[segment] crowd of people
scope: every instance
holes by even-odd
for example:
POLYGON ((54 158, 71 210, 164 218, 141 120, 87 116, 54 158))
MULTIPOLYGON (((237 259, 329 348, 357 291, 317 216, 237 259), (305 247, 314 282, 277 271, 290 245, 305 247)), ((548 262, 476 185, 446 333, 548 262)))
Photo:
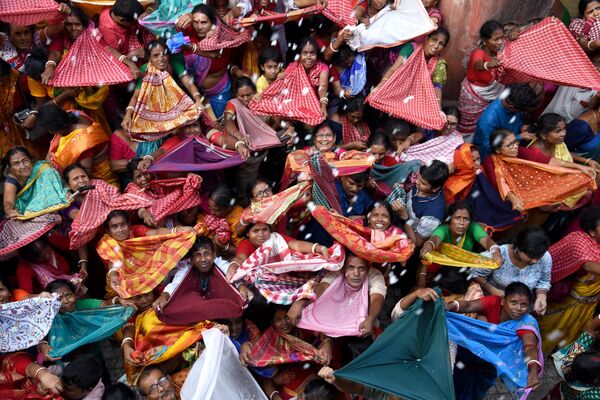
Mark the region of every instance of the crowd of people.
POLYGON ((257 0, 36 0, 12 0, 0 5, 0 142, 3 206, 0 230, 0 399, 122 400, 127 399, 196 400, 483 399, 500 378, 517 399, 540 389, 543 374, 555 368, 562 381, 540 393, 549 399, 600 400, 600 174, 600 0, 580 0, 578 17, 533 19, 524 25, 490 19, 481 26, 478 40, 460 46, 472 49, 464 70, 453 70, 442 55, 453 38, 436 0, 257 0), (464 76, 456 103, 445 91, 454 76, 464 76), (115 370, 105 357, 116 351, 122 364, 115 370))

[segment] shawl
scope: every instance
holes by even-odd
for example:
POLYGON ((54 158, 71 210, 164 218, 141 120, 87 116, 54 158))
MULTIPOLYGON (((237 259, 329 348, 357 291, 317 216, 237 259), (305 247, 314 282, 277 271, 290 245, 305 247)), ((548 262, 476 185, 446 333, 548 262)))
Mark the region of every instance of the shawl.
POLYGON ((369 282, 366 278, 361 288, 356 289, 351 287, 346 281, 344 276, 340 274, 331 284, 321 296, 315 301, 303 309, 301 320, 298 324, 299 328, 320 332, 330 337, 353 336, 358 336, 360 332, 359 327, 360 323, 366 319, 368 315, 369 303, 369 282))
POLYGON ((98 30, 93 28, 93 23, 90 27, 83 32, 75 41, 56 69, 54 75, 50 81, 50 85, 57 87, 100 86, 117 84, 132 81, 133 77, 128 67, 116 58, 103 46, 99 42, 101 35, 98 30))
POLYGON ((69 248, 75 250, 91 241, 96 234, 97 230, 104 222, 109 213, 114 210, 122 210, 127 211, 150 207, 154 203, 145 196, 141 196, 131 193, 120 194, 116 187, 98 179, 93 179, 90 184, 96 187, 89 191, 85 196, 81 205, 79 212, 71 225, 69 248))
POLYGON ((315 204, 324 206, 328 209, 332 209, 341 215, 343 212, 340 201, 340 197, 337 191, 335 180, 335 175, 330 165, 327 164, 323 156, 320 152, 312 154, 310 161, 310 169, 313 180, 312 191, 312 199, 315 204))
POLYGON ((110 268, 116 270, 120 284, 113 288, 121 298, 129 298, 139 294, 147 293, 159 285, 166 276, 187 253, 195 241, 196 237, 196 232, 176 232, 176 233, 153 236, 148 236, 133 238, 118 242, 108 235, 104 235, 98 244, 97 249, 98 254, 110 268))
POLYGON ((192 400, 221 400, 242 399, 267 400, 266 395, 249 371, 240 364, 238 353, 230 338, 221 333, 218 329, 212 328, 203 332, 202 338, 205 348, 189 372, 180 392, 181 399, 192 400))
POLYGON ((587 233, 581 231, 577 231, 569 234, 556 243, 551 246, 548 250, 552 258, 552 277, 551 284, 560 281, 578 271, 586 262, 600 262, 600 245, 587 233))
POLYGON ((250 223, 265 223, 269 225, 275 225, 297 201, 306 196, 311 188, 311 184, 305 181, 276 194, 252 204, 243 211, 241 220, 250 223))
POLYGON ((403 187, 406 192, 410 191, 416 182, 418 172, 423 164, 420 160, 413 160, 403 163, 397 164, 393 166, 385 166, 377 164, 374 164, 371 172, 371 176, 374 180, 379 191, 386 196, 389 196, 396 188, 403 187))
POLYGON ((230 100, 236 111, 236 117, 235 121, 241 133, 249 139, 250 150, 255 151, 259 151, 273 147, 282 146, 283 144, 273 129, 260 118, 258 117, 246 107, 237 99, 230 100))
MULTIPOLYGON (((370 93, 366 100, 372 107, 388 113, 397 118, 403 119, 420 127, 436 130, 441 130, 446 124, 446 120, 442 116, 438 100, 437 100, 431 78, 431 74, 424 55, 423 46, 419 45, 403 65, 398 68, 381 86, 378 90, 370 93)), ((435 65, 437 57, 432 57, 428 63, 435 65)))
POLYGON ((98 342, 110 336, 124 325, 135 311, 132 307, 113 306, 94 309, 78 310, 67 313, 58 313, 55 317, 49 335, 49 343, 52 349, 50 353, 52 357, 61 357, 87 344, 98 342))
POLYGON ((261 10, 259 14, 253 14, 247 17, 234 19, 233 25, 247 28, 256 24, 267 23, 271 26, 278 25, 282 25, 287 22, 291 22, 308 17, 312 15, 319 14, 323 11, 323 7, 319 5, 314 5, 312 6, 283 13, 277 13, 261 10))
POLYGON ((12 0, 10 1, 4 1, 0 2, 0 20, 8 23, 14 25, 22 26, 33 25, 45 20, 50 21, 60 20, 62 15, 58 10, 59 4, 53 0, 12 0))
POLYGON ((56 298, 47 298, 35 297, 26 300, 15 302, 11 302, 0 305, 0 352, 5 353, 26 349, 37 344, 48 334, 54 318, 57 314, 60 308, 60 301, 56 298))
POLYGON ((238 47, 245 43, 250 42, 252 39, 253 30, 244 28, 239 31, 235 31, 217 19, 217 24, 213 28, 210 35, 209 35, 198 43, 198 49, 202 51, 212 51, 238 47))
POLYGON ((335 372, 336 377, 347 379, 407 399, 429 399, 454 400, 455 396, 450 363, 446 322, 444 316, 444 305, 441 295, 437 302, 425 302, 420 298, 380 335, 371 346, 351 362, 335 372))
POLYGON ((322 63, 318 62, 311 70, 308 75, 299 61, 294 61, 285 69, 285 79, 277 79, 261 94, 259 100, 253 99, 249 105, 250 109, 260 115, 269 115, 296 120, 309 125, 315 126, 324 121, 319 101, 314 88, 318 83, 322 63))
POLYGON ((401 230, 386 231, 384 239, 379 241, 372 240, 374 231, 370 228, 364 226, 359 222, 343 216, 329 211, 322 206, 318 206, 311 210, 312 215, 319 223, 335 240, 361 258, 376 263, 385 263, 404 262, 409 259, 413 253, 415 246, 406 236, 401 230))
POLYGON ((345 256, 343 247, 335 243, 330 249, 330 257, 327 262, 320 254, 304 254, 290 250, 288 245, 282 236, 277 233, 272 233, 270 238, 252 253, 243 263, 230 280, 234 282, 243 279, 248 283, 254 285, 268 301, 279 304, 290 304, 299 299, 307 298, 313 300, 317 299, 314 292, 317 282, 313 279, 291 274, 291 272, 315 272, 323 270, 338 271, 343 267, 345 256))
POLYGON ((269 327, 252 347, 251 352, 251 360, 249 364, 255 367, 261 367, 280 364, 308 361, 312 361, 316 359, 318 351, 315 347, 295 336, 279 332, 274 327, 269 327))
POLYGON ((186 13, 189 13, 196 5, 205 3, 201 0, 163 0, 153 12, 142 19, 138 19, 138 23, 153 34, 164 38, 168 38, 176 34, 175 24, 179 17, 186 13))
POLYGON ((363 92, 367 79, 367 71, 366 58, 364 53, 360 53, 355 56, 353 64, 350 67, 343 70, 340 76, 340 82, 343 88, 351 90, 351 95, 355 96, 363 92))
POLYGON ((50 265, 36 264, 29 264, 39 282, 44 289, 51 282, 58 279, 62 279, 70 282, 76 289, 75 295, 79 298, 83 298, 87 292, 87 288, 83 283, 83 279, 79 273, 67 274, 56 273, 56 268, 50 265))
POLYGON ((199 175, 193 174, 189 174, 184 178, 176 178, 151 180, 147 188, 141 188, 132 182, 126 187, 125 193, 140 197, 151 203, 151 205, 148 210, 157 222, 162 220, 166 217, 201 204, 200 189, 202 179, 199 175))
POLYGON ((60 217, 56 214, 44 214, 26 221, 12 220, 8 219, 0 221, 0 259, 7 259, 13 256, 15 251, 24 246, 36 240, 47 233, 56 225, 60 222, 60 217))
POLYGON ((446 203, 450 204, 456 200, 461 200, 467 197, 471 190, 478 172, 474 166, 472 156, 472 150, 477 148, 475 145, 469 144, 463 144, 455 150, 454 149, 453 160, 454 171, 449 177, 444 185, 443 191, 446 203))
POLYGON ((67 207, 70 203, 67 199, 67 189, 63 187, 61 175, 48 162, 40 160, 35 162, 30 176, 24 185, 16 195, 15 209, 21 214, 18 220, 28 220, 44 214, 55 212, 67 207))
POLYGON ((225 246, 230 241, 231 237, 231 228, 227 220, 222 218, 219 218, 209 214, 204 215, 195 228, 198 235, 203 236, 209 236, 216 239, 225 246))
POLYGON ((193 136, 186 139, 155 162, 148 169, 149 172, 194 172, 203 171, 222 170, 245 163, 237 152, 221 149, 214 146, 205 139, 199 137, 193 136))
POLYGON ((195 121, 200 117, 201 111, 196 106, 194 102, 177 84, 168 71, 160 71, 149 62, 143 80, 133 113, 130 132, 132 139, 140 141, 155 141, 165 136, 177 128, 195 121))
POLYGON ((498 191, 504 200, 510 190, 522 199, 526 210, 538 207, 559 203, 574 194, 579 193, 585 189, 596 190, 596 183, 591 177, 576 170, 554 166, 521 159, 504 157, 492 154, 491 159, 493 163, 497 180, 500 183, 503 177, 509 187, 508 191, 504 185, 499 185, 498 191))
POLYGON ((163 323, 171 325, 192 325, 205 320, 218 320, 233 319, 241 316, 244 308, 244 300, 240 294, 226 279, 223 273, 214 265, 208 274, 203 279, 200 273, 191 265, 189 260, 184 260, 183 264, 189 267, 188 271, 183 280, 171 295, 168 302, 158 317, 163 323), (206 292, 201 292, 202 279, 208 280, 206 292))
POLYGON ((55 134, 50 144, 49 152, 50 156, 50 161, 55 168, 60 171, 69 165, 77 162, 84 152, 92 149, 101 144, 108 144, 110 138, 100 125, 84 114, 80 112, 80 116, 88 119, 93 124, 86 128, 76 129, 66 135, 55 134))
POLYGON ((351 142, 358 141, 367 142, 368 139, 371 133, 367 123, 363 121, 359 122, 358 126, 354 125, 349 122, 348 117, 344 115, 341 119, 342 133, 342 141, 344 145, 351 142))
POLYGON ((600 74, 577 42, 562 22, 557 17, 548 17, 541 22, 521 33, 516 40, 506 42, 503 50, 500 54, 503 61, 501 67, 492 69, 495 79, 505 84, 518 83, 526 83, 532 81, 540 81, 552 83, 561 86, 570 86, 600 90, 600 74), (552 37, 553 45, 547 48, 538 45, 546 39, 552 37))
POLYGON ((348 25, 352 26, 356 25, 357 21, 354 15, 353 3, 348 1, 342 0, 332 0, 327 2, 327 6, 323 10, 323 15, 340 27, 342 28, 348 25))
POLYGON ((439 247, 426 254, 423 261, 425 265, 435 264, 460 268, 481 268, 496 269, 501 267, 491 259, 473 252, 468 251, 454 245, 446 243, 441 243, 439 247))
POLYGON ((448 330, 448 338, 458 345, 467 349, 482 359, 494 365, 499 376, 515 396, 517 394, 519 399, 525 399, 531 390, 523 390, 527 383, 527 368, 524 358, 524 349, 520 338, 517 334, 516 330, 528 330, 536 335, 538 342, 538 354, 541 367, 540 376, 543 372, 544 359, 541 347, 541 339, 537 322, 531 315, 527 314, 519 321, 507 321, 497 325, 454 313, 448 311, 446 315, 448 330))
POLYGON ((400 155, 401 161, 420 160, 425 164, 428 165, 434 160, 438 160, 448 164, 452 163, 454 155, 455 149, 463 144, 464 140, 462 134, 455 131, 446 136, 443 135, 432 139, 420 144, 410 146, 405 152, 400 155))
POLYGON ((589 40, 595 40, 600 39, 600 19, 589 19, 585 20, 581 18, 576 18, 571 21, 568 29, 575 38, 575 39, 582 38, 589 40))

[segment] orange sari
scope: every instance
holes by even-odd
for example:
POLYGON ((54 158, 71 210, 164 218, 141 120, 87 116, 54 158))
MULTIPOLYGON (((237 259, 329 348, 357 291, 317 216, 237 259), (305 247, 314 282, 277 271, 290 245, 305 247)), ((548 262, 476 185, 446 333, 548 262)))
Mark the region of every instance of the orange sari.
POLYGON ((443 190, 446 203, 449 204, 457 200, 461 200, 467 197, 473 184, 474 184, 477 172, 473 163, 472 154, 473 149, 477 150, 476 146, 465 143, 455 150, 453 158, 454 172, 450 175, 445 184, 443 190))

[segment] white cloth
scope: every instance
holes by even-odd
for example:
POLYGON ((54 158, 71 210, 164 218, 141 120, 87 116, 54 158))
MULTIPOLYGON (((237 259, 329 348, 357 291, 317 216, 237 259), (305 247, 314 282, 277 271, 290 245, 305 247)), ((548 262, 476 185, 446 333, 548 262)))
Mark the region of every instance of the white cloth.
POLYGON ((216 327, 203 332, 203 340, 206 347, 202 354, 194 364, 188 375, 180 392, 180 399, 185 400, 229 400, 242 399, 267 400, 266 396, 247 368, 243 367, 239 360, 239 354, 229 338, 223 335, 216 327))
POLYGON ((592 96, 598 92, 592 89, 560 86, 552 100, 542 114, 555 113, 565 118, 567 124, 587 110, 580 102, 589 102, 592 96))

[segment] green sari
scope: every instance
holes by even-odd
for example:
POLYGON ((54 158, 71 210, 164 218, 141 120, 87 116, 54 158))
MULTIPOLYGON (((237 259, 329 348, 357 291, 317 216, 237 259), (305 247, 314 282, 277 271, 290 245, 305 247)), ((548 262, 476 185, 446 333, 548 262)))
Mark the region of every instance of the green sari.
POLYGON ((67 190, 63 185, 61 177, 57 170, 52 167, 47 161, 40 160, 35 162, 32 172, 26 183, 19 191, 16 196, 16 201, 15 208, 22 216, 17 219, 28 220, 41 215, 55 212, 67 207, 70 203, 67 199, 67 190))

